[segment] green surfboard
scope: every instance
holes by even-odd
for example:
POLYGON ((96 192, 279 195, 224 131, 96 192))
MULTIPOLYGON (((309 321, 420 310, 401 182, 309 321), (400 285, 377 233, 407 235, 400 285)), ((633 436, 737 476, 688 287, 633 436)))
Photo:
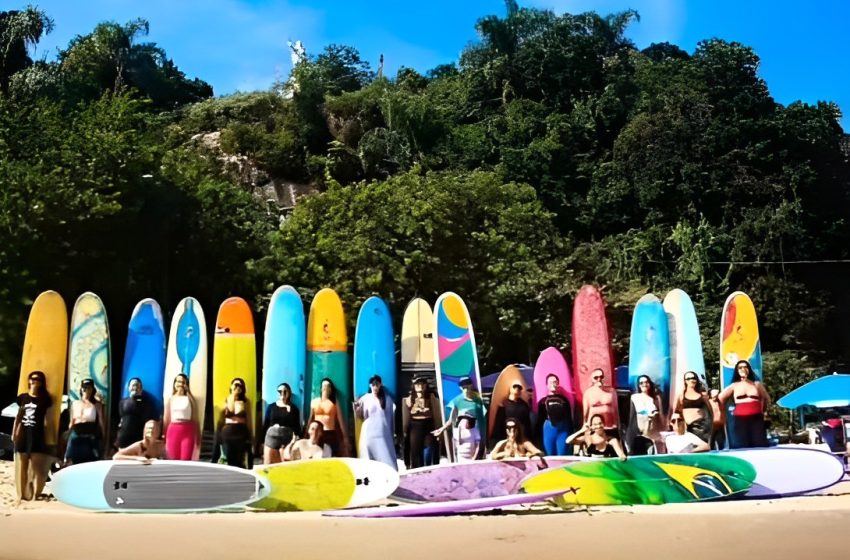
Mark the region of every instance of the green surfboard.
POLYGON ((694 454, 690 455, 668 455, 633 457, 625 461, 614 459, 581 462, 546 470, 529 476, 521 484, 521 490, 530 493, 537 493, 561 489, 564 493, 555 501, 563 506, 580 505, 653 505, 692 502, 724 498, 745 492, 751 487, 756 476, 756 470, 749 462, 733 457, 694 454))

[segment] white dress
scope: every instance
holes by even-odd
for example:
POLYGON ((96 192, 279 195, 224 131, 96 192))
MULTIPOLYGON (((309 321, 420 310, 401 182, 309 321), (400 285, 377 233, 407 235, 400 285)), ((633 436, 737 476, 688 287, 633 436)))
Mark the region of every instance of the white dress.
POLYGON ((385 396, 385 405, 383 409, 377 396, 370 392, 358 399, 358 404, 363 419, 358 444, 358 456, 382 462, 397 470, 396 454, 393 435, 394 431, 394 416, 395 406, 389 396, 385 396))

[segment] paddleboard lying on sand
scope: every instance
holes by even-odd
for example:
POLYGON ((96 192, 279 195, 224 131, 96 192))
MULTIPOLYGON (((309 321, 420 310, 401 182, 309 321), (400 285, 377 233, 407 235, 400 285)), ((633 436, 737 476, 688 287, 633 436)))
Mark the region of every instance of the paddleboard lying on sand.
POLYGON ((521 491, 536 493, 559 489, 564 493, 555 500, 562 506, 579 505, 652 505, 693 502, 727 497, 744 493, 750 488, 756 477, 756 470, 749 462, 735 457, 712 454, 692 454, 685 455, 649 456, 633 457, 626 461, 610 459, 577 463, 532 474, 520 484, 521 491))
MULTIPOLYGON (((529 475, 545 469, 539 459, 511 459, 502 461, 492 460, 484 460, 465 463, 453 463, 419 468, 407 471, 400 475, 398 488, 391 495, 392 499, 409 502, 447 502, 504 496, 517 493, 522 480, 529 475)), ((546 457, 548 468, 561 466, 584 459, 578 457, 546 457)))
POLYGON ((255 472, 270 486, 270 492, 262 499, 249 505, 254 508, 270 511, 318 511, 363 506, 385 499, 396 489, 399 480, 398 473, 390 467, 380 462, 362 459, 344 458, 323 459, 296 461, 255 468, 255 472))
POLYGON ((337 517, 383 518, 425 516, 456 514, 464 512, 491 510, 495 508, 540 502, 557 497, 561 492, 553 491, 534 494, 516 494, 486 498, 471 499, 437 503, 413 504, 398 506, 381 506, 349 510, 338 510, 326 512, 322 515, 337 517))
POLYGON ((80 508, 103 511, 148 512, 180 512, 203 511, 242 505, 254 501, 268 493, 267 483, 251 471, 217 464, 182 461, 154 461, 147 463, 132 460, 118 461, 105 460, 75 465, 62 469, 53 475, 50 485, 51 491, 59 501, 80 508))
POLYGON ((757 472, 752 486, 744 495, 749 498, 770 498, 792 496, 816 491, 832 486, 844 477, 844 465, 841 459, 829 452, 808 448, 800 448, 791 445, 769 448, 734 450, 711 453, 724 457, 735 457, 751 463, 757 472))

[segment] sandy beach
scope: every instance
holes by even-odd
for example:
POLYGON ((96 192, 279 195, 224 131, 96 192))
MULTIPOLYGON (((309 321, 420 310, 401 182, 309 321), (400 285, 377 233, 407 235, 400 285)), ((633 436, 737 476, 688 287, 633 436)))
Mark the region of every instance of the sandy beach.
POLYGON ((159 554, 182 559, 237 558, 265 556, 338 558, 385 557, 389 554, 412 559, 457 556, 461 558, 537 558, 555 553, 558 557, 601 558, 717 558, 719 548, 725 558, 794 558, 847 551, 847 529, 850 525, 850 480, 812 496, 772 500, 657 506, 594 508, 561 512, 542 506, 492 513, 435 518, 401 519, 347 519, 323 517, 320 513, 228 513, 163 515, 90 513, 53 501, 26 502, 14 508, 13 463, 4 461, 0 463, 0 559, 150 558, 159 554))

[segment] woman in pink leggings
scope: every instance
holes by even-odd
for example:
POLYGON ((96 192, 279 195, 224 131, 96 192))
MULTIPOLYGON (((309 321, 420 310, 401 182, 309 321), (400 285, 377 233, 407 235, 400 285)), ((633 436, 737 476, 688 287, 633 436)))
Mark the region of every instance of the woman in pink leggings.
POLYGON ((177 460, 192 460, 195 448, 200 439, 198 417, 195 400, 190 391, 188 376, 180 372, 175 378, 173 384, 173 392, 165 408, 164 422, 166 431, 166 451, 168 459, 177 460))

